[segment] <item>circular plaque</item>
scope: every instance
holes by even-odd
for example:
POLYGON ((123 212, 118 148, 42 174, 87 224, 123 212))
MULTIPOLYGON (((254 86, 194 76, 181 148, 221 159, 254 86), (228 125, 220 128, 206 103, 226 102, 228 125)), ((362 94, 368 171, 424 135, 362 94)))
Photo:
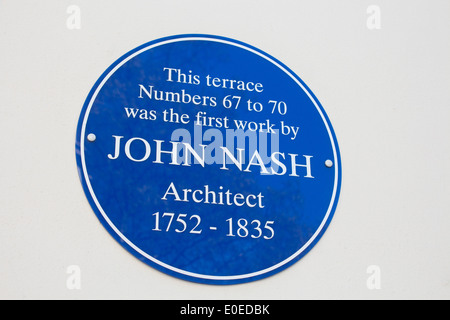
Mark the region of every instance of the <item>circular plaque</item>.
POLYGON ((338 201, 341 178, 341 165, 337 141, 329 119, 316 97, 300 78, 282 63, 259 49, 235 40, 211 35, 178 35, 152 41, 130 51, 113 63, 101 76, 91 90, 84 104, 78 123, 76 142, 76 158, 81 181, 90 204, 102 224, 123 247, 142 261, 161 271, 182 279, 209 284, 232 284, 252 281, 272 275, 295 263, 317 243, 330 223, 338 201))

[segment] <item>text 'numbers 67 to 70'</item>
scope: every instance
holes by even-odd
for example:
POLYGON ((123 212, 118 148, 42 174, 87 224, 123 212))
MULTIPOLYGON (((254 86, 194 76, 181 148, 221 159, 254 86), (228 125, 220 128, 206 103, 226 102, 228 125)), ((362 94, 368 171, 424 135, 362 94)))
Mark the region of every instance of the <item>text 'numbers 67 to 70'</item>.
MULTIPOLYGON (((151 231, 160 231, 169 232, 173 230, 178 233, 187 232, 193 234, 201 234, 203 230, 200 226, 201 222, 201 217, 198 215, 192 215, 189 217, 185 214, 181 213, 177 215, 175 213, 165 212, 161 215, 158 211, 152 215, 155 217, 154 222, 154 227, 151 231)), ((275 232, 272 226, 275 221, 266 221, 262 227, 261 221, 255 219, 250 222, 246 219, 242 218, 235 221, 231 218, 226 220, 227 224, 227 237, 234 237, 236 236, 242 238, 250 237, 255 239, 262 237, 267 240, 273 239, 275 232)), ((217 230, 216 226, 210 226, 209 230, 217 230)))

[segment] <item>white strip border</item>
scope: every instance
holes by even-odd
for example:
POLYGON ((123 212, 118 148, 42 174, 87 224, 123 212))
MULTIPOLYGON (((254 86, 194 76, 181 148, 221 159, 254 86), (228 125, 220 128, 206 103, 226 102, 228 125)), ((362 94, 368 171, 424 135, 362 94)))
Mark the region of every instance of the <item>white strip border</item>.
POLYGON ((215 280, 233 280, 249 278, 265 274, 274 270, 288 263, 306 250, 319 234, 325 225, 331 213, 334 203, 338 186, 338 170, 339 166, 336 148, 331 130, 321 109, 317 104, 315 100, 298 79, 282 66, 271 58, 261 53, 243 45, 222 39, 205 37, 188 37, 171 39, 150 45, 136 52, 129 56, 117 65, 109 72, 98 86, 91 98, 88 106, 86 110, 82 125, 80 137, 80 151, 82 168, 86 184, 94 202, 105 220, 121 239, 137 252, 151 261, 169 270, 188 276, 202 279, 215 280), (225 276, 221 276, 205 275, 186 271, 172 266, 162 262, 149 255, 138 247, 122 234, 112 222, 104 211, 97 199, 90 183, 85 161, 84 151, 85 131, 88 117, 94 101, 103 86, 110 77, 124 64, 136 56, 150 49, 167 44, 181 41, 213 41, 235 46, 253 53, 260 56, 275 65, 293 79, 302 89, 308 96, 315 106, 321 117, 326 127, 332 145, 335 167, 335 177, 332 197, 326 214, 319 227, 310 239, 299 250, 289 257, 281 262, 268 268, 255 272, 241 275, 225 276))

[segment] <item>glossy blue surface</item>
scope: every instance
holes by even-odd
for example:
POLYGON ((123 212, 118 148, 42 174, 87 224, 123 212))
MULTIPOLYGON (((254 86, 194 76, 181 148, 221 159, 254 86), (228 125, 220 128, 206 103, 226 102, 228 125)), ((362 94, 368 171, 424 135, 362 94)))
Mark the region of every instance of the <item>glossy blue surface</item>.
POLYGON ((103 225, 122 246, 142 261, 163 272, 186 280, 211 284, 232 284, 257 280, 281 271, 303 257, 318 241, 332 219, 339 195, 341 176, 341 165, 337 141, 330 123, 321 105, 301 79, 280 62, 260 50, 235 40, 209 35, 179 35, 149 42, 125 54, 107 69, 93 87, 87 98, 79 119, 76 142, 76 156, 81 181, 90 204, 103 225), (184 162, 186 147, 183 143, 190 145, 206 162, 202 165, 191 156, 188 163, 184 162), (241 164, 241 168, 231 161, 223 163, 223 151, 226 147, 241 164), (254 122, 249 128, 258 130, 236 131, 236 121, 254 122), (176 160, 170 153, 174 143, 179 143, 176 160), (270 156, 274 151, 276 159, 285 165, 285 173, 270 156), (214 117, 196 126, 199 116, 214 117), (287 127, 298 129, 297 134, 287 134, 287 127), (244 149, 245 160, 238 157, 240 151, 235 148, 244 149), (96 139, 90 142, 86 137, 92 132, 96 139), (325 165, 326 159, 333 162, 331 168, 325 165), (158 160, 158 146, 164 151, 158 160), (292 161, 300 165, 292 168, 292 161), (164 95, 158 100, 158 92, 164 95))

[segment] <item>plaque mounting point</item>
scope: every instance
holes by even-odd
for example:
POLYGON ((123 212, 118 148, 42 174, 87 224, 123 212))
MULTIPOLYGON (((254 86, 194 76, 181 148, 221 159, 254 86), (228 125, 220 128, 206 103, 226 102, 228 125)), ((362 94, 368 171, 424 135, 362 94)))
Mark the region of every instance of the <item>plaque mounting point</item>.
POLYGON ((96 139, 96 135, 92 133, 91 133, 87 135, 87 140, 90 142, 94 142, 96 139))

